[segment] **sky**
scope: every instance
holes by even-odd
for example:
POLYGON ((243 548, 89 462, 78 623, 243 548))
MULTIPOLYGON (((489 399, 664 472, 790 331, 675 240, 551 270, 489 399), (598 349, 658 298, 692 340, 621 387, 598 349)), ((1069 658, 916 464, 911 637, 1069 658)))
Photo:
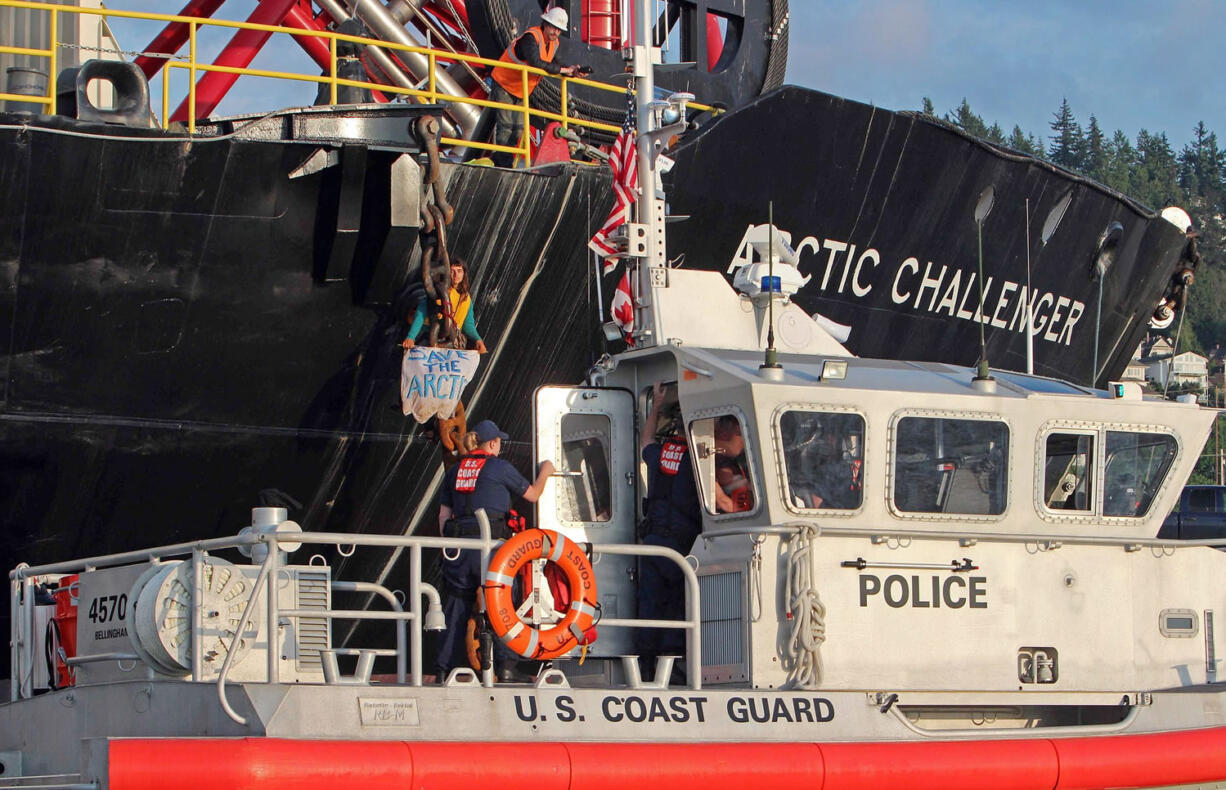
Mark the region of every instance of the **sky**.
POLYGON ((1134 142, 1139 131, 1165 132, 1176 151, 1191 140, 1198 120, 1226 143, 1226 97, 1221 84, 1226 72, 1226 49, 1220 41, 1226 26, 1226 3, 1221 0, 1028 0, 859 0, 790 0, 791 27, 787 81, 894 110, 920 110, 923 96, 931 98, 939 116, 956 109, 963 99, 990 125, 998 122, 1007 135, 1015 124, 1047 143, 1053 115, 1065 98, 1083 129, 1093 114, 1108 137, 1120 129, 1134 142))
MULTIPOLYGON (((940 115, 954 110, 963 100, 990 125, 995 122, 1008 134, 1015 124, 1047 143, 1053 114, 1066 97, 1078 122, 1085 128, 1092 113, 1108 137, 1118 128, 1135 141, 1138 131, 1164 132, 1177 150, 1190 141, 1198 120, 1226 140, 1226 94, 1219 88, 1226 71, 1226 49, 1219 41, 1226 28, 1226 0, 856 0, 789 0, 791 19, 787 81, 894 110, 918 110, 927 95, 940 115)), ((268 83, 245 77, 216 112, 228 114, 269 109, 268 83)), ((273 40, 253 65, 272 69, 305 70, 313 66, 291 40, 273 40)), ((112 25, 124 50, 140 49, 151 39, 157 28, 116 21, 112 25)), ((171 14, 182 6, 178 0, 110 0, 109 7, 171 14)), ((275 104, 285 106, 312 101, 314 86, 279 87, 275 104)), ((245 19, 254 0, 232 0, 221 8, 220 17, 245 19)), ((200 54, 210 59, 224 43, 222 37, 202 38, 200 54)), ((154 103, 160 103, 160 84, 154 84, 154 103)))

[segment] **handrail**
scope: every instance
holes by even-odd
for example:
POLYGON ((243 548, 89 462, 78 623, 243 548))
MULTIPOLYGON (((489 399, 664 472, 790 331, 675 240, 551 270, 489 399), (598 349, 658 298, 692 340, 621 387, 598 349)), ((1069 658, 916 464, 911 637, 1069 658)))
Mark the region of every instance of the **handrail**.
MULTIPOLYGON (((331 584, 332 590, 346 592, 369 592, 378 595, 386 600, 395 612, 404 613, 403 606, 387 588, 381 585, 369 582, 355 582, 332 580, 331 584)), ((416 613, 410 612, 404 617, 398 618, 396 629, 397 646, 396 650, 397 664, 397 682, 403 685, 406 681, 406 674, 407 637, 405 626, 405 619, 416 619, 416 613)), ((414 685, 419 685, 421 681, 419 670, 414 676, 414 685)), ((282 611, 282 615, 290 616, 287 612, 282 611)))
MULTIPOLYGON (((232 720, 241 725, 245 725, 248 721, 233 709, 228 700, 225 689, 226 680, 234 659, 238 652, 238 644, 248 625, 262 587, 266 584, 271 572, 276 564, 279 552, 271 549, 262 564, 258 575, 239 620, 234 630, 235 635, 221 667, 216 683, 219 701, 224 711, 232 720)), ((273 639, 271 634, 275 634, 277 621, 273 618, 268 625, 270 635, 268 653, 273 657, 277 652, 272 646, 273 639)), ((276 597, 274 585, 268 585, 269 589, 268 599, 272 602, 276 597)), ((192 608, 197 609, 201 606, 199 599, 194 599, 192 608)), ((193 649, 198 646, 200 640, 194 640, 193 649)))
MULTIPOLYGON (((200 72, 213 72, 328 85, 331 101, 335 105, 338 86, 363 88, 414 99, 425 104, 453 103, 521 112, 526 120, 520 145, 510 146, 443 136, 440 141, 445 145, 460 145, 485 151, 512 153, 529 161, 531 154, 530 138, 526 132, 533 117, 561 123, 564 128, 574 126, 613 133, 620 131, 620 126, 572 117, 569 112, 570 84, 618 94, 624 93, 624 88, 578 77, 558 77, 561 81, 561 109, 555 113, 531 107, 526 88, 524 99, 514 104, 440 93, 434 81, 438 63, 462 62, 471 66, 497 66, 518 71, 525 89, 530 74, 555 79, 546 71, 525 65, 465 53, 407 45, 396 42, 338 33, 267 24, 156 13, 64 6, 33 0, 0 0, 0 6, 48 12, 50 16, 50 47, 42 49, 0 45, 0 53, 50 58, 47 96, 20 95, 0 92, 0 99, 42 104, 48 107, 48 115, 56 112, 57 39, 59 14, 64 13, 185 24, 189 29, 189 52, 186 63, 176 59, 176 55, 164 54, 166 71, 162 78, 161 127, 169 128, 169 73, 171 69, 187 70, 189 77, 187 126, 189 134, 195 134, 197 77, 200 72), (202 26, 327 39, 329 48, 329 66, 327 75, 311 75, 202 63, 198 62, 197 33, 202 26), (415 89, 338 76, 338 42, 343 42, 426 56, 429 64, 429 75, 415 89)), ((714 109, 708 105, 690 102, 689 106, 701 111, 714 109)))
POLYGON ((628 627, 681 629, 686 631, 686 678, 692 690, 701 690, 701 630, 700 589, 696 571, 680 553, 668 547, 649 544, 601 544, 595 550, 603 554, 629 556, 651 556, 668 559, 680 568, 685 579, 687 588, 685 620, 652 620, 633 618, 602 618, 598 624, 608 627, 628 627))
MULTIPOLYGON (((428 548, 474 549, 482 552, 484 563, 502 541, 490 537, 487 525, 481 538, 459 538, 307 532, 282 535, 271 532, 226 537, 31 567, 20 566, 10 572, 13 667, 24 666, 23 652, 30 649, 22 630, 33 619, 32 584, 46 576, 147 562, 159 562, 171 557, 190 555, 195 577, 208 551, 265 543, 269 547, 234 631, 235 635, 215 681, 219 703, 228 717, 243 726, 248 719, 232 707, 225 690, 238 652, 237 641, 248 627, 262 591, 271 590, 268 580, 279 572, 284 560, 278 547, 281 542, 322 545, 410 548, 409 586, 410 606, 404 606, 382 585, 358 581, 331 581, 334 590, 373 593, 386 598, 394 611, 280 608, 275 593, 266 595, 267 623, 274 624, 285 618, 303 617, 395 621, 397 630, 397 681, 422 685, 423 614, 419 602, 423 594, 438 604, 438 593, 422 579, 421 549, 428 548), (27 612, 17 612, 18 591, 24 588, 27 612), (411 628, 410 649, 406 650, 405 625, 411 628), (406 651, 413 664, 406 678, 406 651)), ((690 689, 701 689, 700 589, 696 572, 683 556, 669 548, 639 544, 601 544, 597 550, 609 555, 654 556, 670 559, 687 579, 686 612, 683 620, 650 620, 631 618, 605 618, 599 622, 609 628, 680 628, 687 634, 687 674, 690 689)), ((199 665, 199 606, 193 608, 192 681, 203 681, 199 665)), ((277 683, 278 650, 269 650, 268 683, 277 683)), ((134 656, 109 654, 81 657, 72 664, 130 658, 134 656)), ((482 681, 485 686, 493 685, 492 672, 482 681)), ((21 697, 20 689, 11 689, 12 700, 21 697)))
POLYGON ((943 740, 1000 740, 1033 737, 1037 738, 1050 737, 1056 729, 1061 737, 1088 736, 1104 735, 1129 730, 1139 716, 1141 706, 1134 704, 1118 722, 1099 724, 1058 725, 1038 727, 1015 727, 937 728, 933 729, 918 727, 897 704, 890 707, 889 712, 897 722, 912 732, 925 738, 943 740))

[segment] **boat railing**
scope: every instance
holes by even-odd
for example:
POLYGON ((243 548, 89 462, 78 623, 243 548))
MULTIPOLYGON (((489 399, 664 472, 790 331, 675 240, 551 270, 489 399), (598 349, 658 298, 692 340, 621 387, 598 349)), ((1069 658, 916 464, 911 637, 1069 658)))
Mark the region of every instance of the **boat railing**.
MULTIPOLYGON (((330 103, 336 105, 340 86, 368 89, 430 105, 453 103, 481 108, 508 109, 523 113, 525 130, 530 129, 533 118, 559 122, 564 130, 573 126, 614 134, 620 131, 619 126, 572 116, 569 93, 574 85, 623 95, 627 89, 584 78, 551 75, 540 69, 461 52, 408 45, 399 42, 303 28, 178 15, 76 7, 29 0, 0 0, 0 6, 49 13, 49 46, 45 49, 0 44, 0 53, 48 58, 48 92, 43 96, 0 92, 0 100, 41 104, 51 116, 57 111, 56 80, 61 45, 57 40, 61 14, 121 18, 184 25, 188 28, 188 56, 142 52, 147 57, 165 59, 165 68, 187 72, 188 80, 186 127, 190 134, 196 133, 197 75, 208 72, 328 85, 330 103), (200 62, 197 43, 201 29, 224 28, 326 40, 329 60, 325 74, 319 75, 231 66, 200 62), (426 57, 429 75, 414 88, 363 80, 346 79, 338 73, 340 42, 426 57), (488 67, 500 66, 519 72, 525 98, 513 105, 440 91, 436 78, 439 66, 454 63, 488 67), (530 75, 560 79, 560 113, 532 107, 527 89, 530 75)), ((531 158, 531 139, 526 132, 516 147, 443 135, 440 142, 445 145, 516 154, 526 162, 531 158)), ((160 125, 164 130, 171 125, 169 77, 162 76, 160 125)), ((712 110, 712 106, 691 102, 688 106, 700 111, 712 110)))
MULTIPOLYGON (((374 582, 332 580, 332 591, 361 593, 386 600, 392 610, 283 608, 274 594, 263 595, 267 624, 302 618, 355 621, 395 621, 396 648, 347 647, 323 649, 321 656, 325 683, 368 683, 375 657, 396 657, 396 683, 423 686, 423 630, 441 630, 444 625, 438 591, 423 579, 423 549, 481 551, 483 568, 503 541, 491 537, 483 511, 477 511, 483 537, 463 538, 265 531, 29 567, 24 564, 10 572, 12 669, 11 700, 33 694, 27 682, 35 661, 39 660, 35 627, 35 589, 38 584, 74 573, 188 557, 196 590, 203 588, 203 566, 214 551, 268 546, 234 633, 245 634, 270 578, 278 578, 288 555, 282 548, 296 551, 300 545, 332 546, 344 557, 361 548, 389 548, 408 554, 407 591, 402 600, 398 593, 374 582), (341 676, 337 667, 338 656, 356 657, 358 666, 353 676, 341 676), (429 599, 429 608, 423 612, 423 598, 429 599)), ((677 565, 687 580, 686 620, 653 620, 630 618, 603 618, 597 621, 601 628, 673 628, 687 631, 687 676, 690 688, 699 689, 701 660, 699 588, 696 572, 681 554, 664 547, 634 544, 599 544, 592 549, 600 554, 666 557, 677 565)), ((191 668, 186 677, 195 682, 206 681, 202 652, 204 630, 202 601, 194 597, 191 614, 191 668)), ((242 718, 230 705, 224 692, 237 651, 230 649, 216 679, 219 698, 227 714, 241 723, 242 718)), ((72 667, 105 661, 136 662, 137 653, 110 652, 69 657, 65 663, 72 667)), ((279 683, 280 650, 266 650, 268 683, 279 683)), ((493 685, 493 670, 484 672, 482 686, 493 685)))

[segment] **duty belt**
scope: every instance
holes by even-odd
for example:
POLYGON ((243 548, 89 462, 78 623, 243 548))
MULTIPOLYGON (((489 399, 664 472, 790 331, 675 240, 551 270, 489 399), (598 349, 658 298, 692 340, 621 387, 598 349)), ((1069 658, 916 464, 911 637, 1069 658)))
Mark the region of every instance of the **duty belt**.
MULTIPOLYGON (((443 527, 443 536, 454 538, 480 538, 480 528, 474 516, 460 516, 448 520, 443 527)), ((495 539, 507 539, 511 533, 506 525, 506 517, 504 513, 487 511, 490 527, 491 537, 495 539)))

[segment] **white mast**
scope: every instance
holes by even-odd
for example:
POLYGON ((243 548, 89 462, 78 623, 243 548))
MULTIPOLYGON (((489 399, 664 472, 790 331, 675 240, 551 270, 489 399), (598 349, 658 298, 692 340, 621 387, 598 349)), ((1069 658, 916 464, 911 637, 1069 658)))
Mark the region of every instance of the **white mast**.
POLYGON ((634 7, 634 37, 631 60, 636 91, 636 106, 639 198, 636 203, 636 223, 627 227, 630 257, 637 258, 636 273, 635 325, 641 346, 657 344, 656 329, 660 324, 658 313, 659 305, 653 294, 654 289, 668 287, 665 227, 665 198, 657 166, 659 153, 670 136, 685 130, 686 103, 694 99, 691 93, 674 93, 667 102, 654 102, 654 64, 660 61, 659 49, 652 42, 652 16, 648 0, 638 0, 634 7), (679 121, 662 127, 662 111, 670 107, 678 109, 679 121))

